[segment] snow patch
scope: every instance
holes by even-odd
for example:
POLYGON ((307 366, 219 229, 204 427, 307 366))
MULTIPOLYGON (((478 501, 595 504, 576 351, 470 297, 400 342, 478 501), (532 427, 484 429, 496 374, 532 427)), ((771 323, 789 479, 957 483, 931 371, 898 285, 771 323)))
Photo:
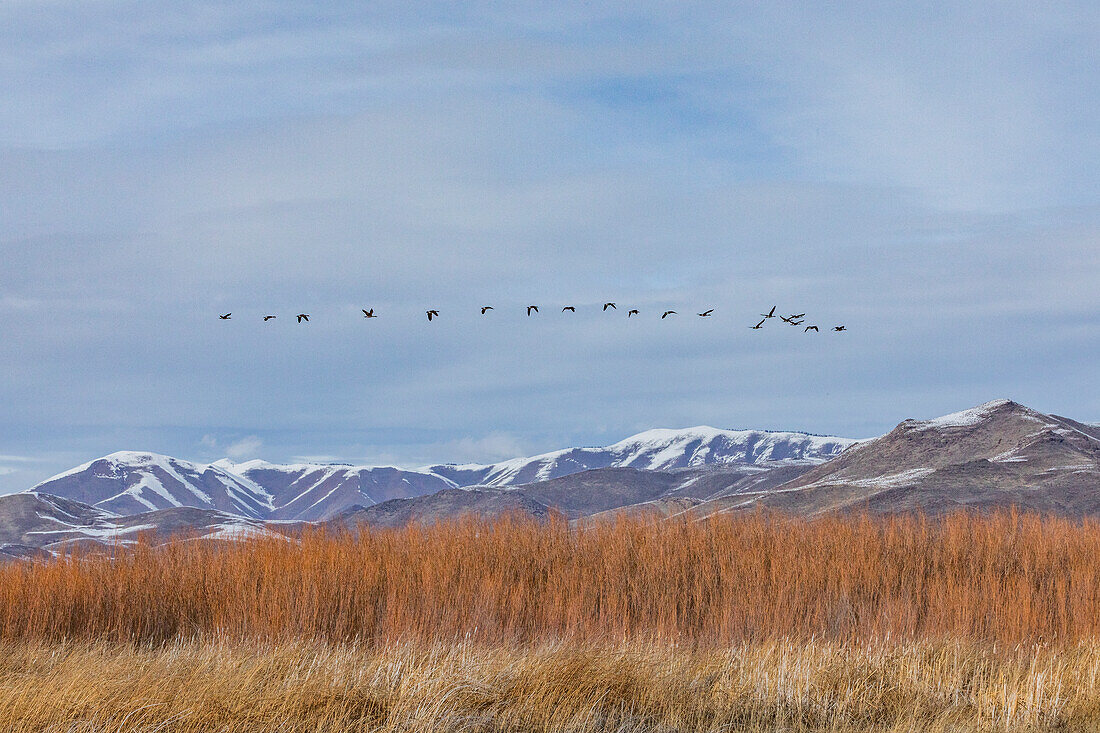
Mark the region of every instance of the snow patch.
POLYGON ((27 534, 40 535, 63 534, 78 534, 85 538, 94 539, 110 539, 119 535, 130 534, 148 530, 155 530, 157 526, 150 524, 144 524, 126 528, 120 528, 116 526, 104 527, 96 527, 80 526, 67 529, 47 530, 35 530, 27 532, 27 534))
POLYGON ((988 402, 972 408, 924 421, 916 421, 911 425, 911 429, 919 431, 937 429, 973 426, 988 418, 992 412, 1011 403, 1011 400, 1001 399, 988 402))
POLYGON ((263 528, 245 524, 224 524, 211 527, 216 530, 199 538, 205 540, 211 539, 233 541, 242 541, 251 539, 274 538, 290 541, 287 536, 263 528))
POLYGON ((908 486, 935 472, 933 468, 922 467, 896 473, 884 475, 866 479, 845 479, 838 477, 830 477, 825 480, 815 482, 802 487, 796 487, 792 490, 798 490, 831 486, 854 486, 863 488, 882 489, 908 486))

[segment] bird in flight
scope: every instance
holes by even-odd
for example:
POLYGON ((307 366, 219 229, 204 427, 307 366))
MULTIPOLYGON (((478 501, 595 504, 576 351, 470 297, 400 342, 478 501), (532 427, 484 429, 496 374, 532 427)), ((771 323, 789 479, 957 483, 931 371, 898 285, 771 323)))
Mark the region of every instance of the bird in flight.
POLYGON ((570 311, 571 312, 575 313, 576 310, 574 306, 566 306, 562 308, 562 312, 570 311))
POLYGON ((376 318, 373 307, 372 309, 361 309, 363 313, 365 318, 376 318))
POLYGON ((662 314, 661 318, 664 319, 668 316, 674 314, 676 314, 676 311, 671 310, 667 311, 666 311, 662 314))
POLYGON ((485 315, 488 310, 494 310, 493 306, 482 306, 480 309, 482 315, 485 315))
POLYGON ((439 312, 433 309, 431 310, 427 310, 426 313, 428 321, 431 322, 434 317, 439 317, 439 312))
POLYGON ((754 326, 750 327, 751 329, 756 330, 761 329, 766 320, 766 317, 759 322, 759 323, 754 326))
POLYGON ((274 315, 267 315, 263 316, 263 321, 266 322, 270 320, 274 319, 277 317, 274 315))
POLYGON ((640 312, 636 309, 630 309, 628 312, 628 318, 634 315, 638 315, 639 313, 640 312))
POLYGON ((766 319, 775 317, 774 313, 775 315, 776 306, 773 305, 772 309, 769 312, 765 314, 759 314, 765 317, 766 319))
POLYGON ((612 302, 608 302, 603 305, 603 311, 606 311, 609 307, 613 309, 617 309, 616 304, 612 302))
POLYGON ((788 317, 792 319, 798 319, 802 318, 807 314, 803 313, 801 314, 792 314, 788 317))
POLYGON ((799 316, 792 315, 786 317, 780 316, 781 320, 791 325, 799 325, 800 321, 798 321, 799 316))
POLYGON ((536 313, 538 312, 538 306, 534 305, 530 305, 526 308, 527 312, 527 316, 531 315, 532 311, 536 313))
POLYGON ((304 321, 309 322, 309 314, 301 313, 296 316, 298 324, 304 321))
POLYGON ((231 316, 231 313, 227 313, 223 315, 219 315, 219 319, 224 320, 229 320, 231 316))
POLYGON ((699 313, 698 312, 698 316, 703 317, 710 317, 713 312, 714 309, 709 309, 703 312, 699 313))
POLYGON ((838 325, 833 328, 833 330, 838 332, 847 330, 845 329, 847 328, 843 325, 838 325))
POLYGON ((816 332, 819 332, 818 326, 814 325, 809 325, 811 326, 806 326, 804 330, 804 333, 809 331, 812 330, 816 332))

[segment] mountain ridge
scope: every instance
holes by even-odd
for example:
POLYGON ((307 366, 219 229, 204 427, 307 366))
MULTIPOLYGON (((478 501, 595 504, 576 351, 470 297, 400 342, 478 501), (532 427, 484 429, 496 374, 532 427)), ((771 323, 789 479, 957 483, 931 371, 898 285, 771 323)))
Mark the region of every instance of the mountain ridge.
POLYGON ((83 464, 38 483, 29 490, 60 496, 123 515, 183 506, 229 512, 253 519, 318 521, 337 515, 349 507, 432 494, 445 489, 477 487, 501 488, 560 477, 596 468, 629 467, 655 471, 714 464, 756 466, 817 464, 834 456, 859 441, 850 439, 793 432, 741 430, 732 431, 702 426, 680 429, 651 429, 601 448, 570 448, 488 464, 439 464, 416 469, 348 464, 272 463, 258 459, 236 463, 224 458, 205 465, 150 452, 120 451, 83 464))
POLYGON ((864 441, 768 431, 723 431, 707 427, 649 430, 602 448, 571 448, 493 464, 449 464, 416 469, 340 464, 273 464, 258 460, 196 464, 152 453, 118 452, 73 468, 22 493, 0 497, 0 560, 30 559, 76 546, 131 543, 140 534, 163 538, 180 534, 216 540, 285 532, 308 521, 353 528, 359 523, 380 527, 446 520, 466 515, 490 519, 515 512, 542 521, 557 515, 579 525, 622 516, 695 519, 764 507, 806 517, 828 512, 865 512, 876 515, 916 511, 932 516, 958 510, 985 511, 1010 507, 1074 517, 1100 517, 1100 427, 1001 399, 926 420, 906 419, 884 435, 864 441), (187 500, 209 506, 157 506, 187 500))
POLYGON ((864 441, 829 462, 812 468, 769 494, 740 497, 741 504, 727 503, 723 511, 762 505, 802 514, 830 511, 866 510, 875 513, 918 510, 930 513, 944 513, 955 509, 1015 506, 1027 510, 1055 512, 1073 516, 1100 514, 1100 428, 1038 411, 1005 398, 928 420, 905 419, 885 435, 864 441))

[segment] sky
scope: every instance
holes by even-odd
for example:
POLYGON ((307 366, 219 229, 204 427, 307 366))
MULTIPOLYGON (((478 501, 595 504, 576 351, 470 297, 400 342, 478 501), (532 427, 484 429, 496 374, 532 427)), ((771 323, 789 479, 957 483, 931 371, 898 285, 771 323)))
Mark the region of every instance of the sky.
POLYGON ((148 450, 202 462, 224 457, 414 465, 495 460, 576 445, 605 445, 647 428, 693 426, 800 430, 858 438, 882 434, 906 417, 927 418, 1002 397, 1085 421, 1100 421, 1100 114, 1100 4, 1084 2, 846 3, 525 3, 63 2, 16 0, 0 5, 0 493, 20 490, 71 466, 117 450, 148 450), (820 335, 775 323, 748 330, 772 304, 822 326, 820 335))

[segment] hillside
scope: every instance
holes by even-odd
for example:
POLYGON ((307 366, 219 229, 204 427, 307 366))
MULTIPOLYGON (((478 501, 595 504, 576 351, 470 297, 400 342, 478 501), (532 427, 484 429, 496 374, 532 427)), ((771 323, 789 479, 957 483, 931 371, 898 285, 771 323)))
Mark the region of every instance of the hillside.
POLYGON ((938 515, 958 509, 988 510, 1008 506, 1069 516, 1100 516, 1100 429, 1063 417, 1048 415, 1009 400, 995 400, 970 409, 929 420, 906 419, 887 435, 859 444, 832 461, 816 467, 776 489, 758 493, 748 491, 697 511, 741 509, 762 505, 804 515, 833 510, 864 510, 880 514, 915 510, 938 515))

